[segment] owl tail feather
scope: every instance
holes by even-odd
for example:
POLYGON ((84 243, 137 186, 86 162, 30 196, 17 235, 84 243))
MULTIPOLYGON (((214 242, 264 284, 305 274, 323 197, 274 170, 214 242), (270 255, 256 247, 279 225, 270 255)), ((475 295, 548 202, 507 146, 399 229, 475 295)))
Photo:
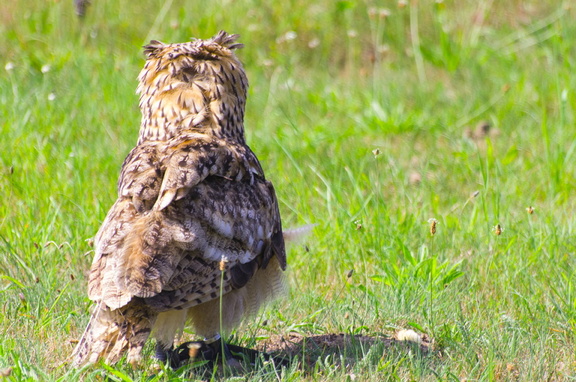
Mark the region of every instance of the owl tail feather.
POLYGON ((134 366, 141 360, 141 351, 150 334, 156 315, 144 306, 132 302, 119 309, 112 310, 100 301, 95 307, 87 327, 72 355, 73 359, 72 363, 74 367, 80 367, 87 364, 93 364, 102 359, 107 363, 116 363, 127 351, 127 361, 134 366))

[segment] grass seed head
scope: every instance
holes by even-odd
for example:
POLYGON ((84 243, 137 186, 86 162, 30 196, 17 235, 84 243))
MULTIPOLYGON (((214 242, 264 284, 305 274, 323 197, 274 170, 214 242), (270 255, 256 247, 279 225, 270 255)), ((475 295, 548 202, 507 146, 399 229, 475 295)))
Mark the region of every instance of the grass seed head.
POLYGON ((191 359, 195 359, 199 356, 200 352, 200 348, 201 348, 200 344, 194 343, 188 345, 188 350, 189 356, 191 359))
POLYGON ((430 218, 428 221, 430 230, 430 234, 433 236, 434 236, 437 230, 437 226, 438 222, 435 218, 430 218))
POLYGON ((504 230, 504 229, 500 224, 496 224, 493 228, 493 232, 498 236, 500 236, 504 230))
POLYGON ((227 257, 223 256, 222 255, 221 261, 219 263, 219 268, 222 273, 226 268, 226 263, 229 261, 227 257))

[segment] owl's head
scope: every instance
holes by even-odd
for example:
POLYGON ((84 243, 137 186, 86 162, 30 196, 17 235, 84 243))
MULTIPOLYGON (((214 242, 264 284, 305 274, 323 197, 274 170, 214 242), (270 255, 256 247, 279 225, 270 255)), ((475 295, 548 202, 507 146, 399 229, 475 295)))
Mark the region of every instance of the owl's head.
POLYGON ((218 137, 244 141, 243 119, 248 82, 244 69, 233 51, 244 46, 236 42, 239 36, 220 31, 216 36, 206 40, 194 39, 187 43, 167 44, 154 40, 143 48, 147 61, 139 76, 139 85, 137 91, 140 95, 140 106, 142 113, 142 120, 139 143, 148 140, 166 140, 186 131, 194 131, 214 134, 218 137))

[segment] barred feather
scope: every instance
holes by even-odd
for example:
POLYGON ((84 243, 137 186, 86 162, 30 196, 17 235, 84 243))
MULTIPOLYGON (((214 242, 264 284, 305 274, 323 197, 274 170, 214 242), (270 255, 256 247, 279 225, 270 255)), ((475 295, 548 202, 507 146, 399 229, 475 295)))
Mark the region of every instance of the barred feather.
POLYGON ((89 323, 81 339, 73 352, 73 366, 80 366, 87 363, 94 363, 101 359, 108 363, 117 362, 126 351, 128 363, 137 364, 140 359, 140 354, 143 347, 150 334, 157 315, 137 300, 134 301, 120 309, 112 310, 102 303, 96 304, 89 323))

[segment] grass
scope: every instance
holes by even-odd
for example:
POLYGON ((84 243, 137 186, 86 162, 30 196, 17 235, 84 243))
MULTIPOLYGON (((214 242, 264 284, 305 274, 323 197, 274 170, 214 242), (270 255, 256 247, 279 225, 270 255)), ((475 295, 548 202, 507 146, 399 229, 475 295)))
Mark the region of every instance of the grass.
POLYGON ((246 48, 240 52, 251 82, 246 121, 248 140, 277 189, 285 227, 318 223, 306 244, 292 247, 289 254, 291 294, 234 333, 237 342, 255 344, 255 339, 292 332, 310 335, 333 333, 392 335, 398 328, 412 328, 431 337, 436 350, 427 356, 379 347, 348 349, 344 365, 336 354, 324 354, 311 370, 300 370, 295 363, 281 372, 263 364, 247 375, 247 380, 576 380, 576 217, 576 43, 575 10, 570 1, 386 1, 277 1, 148 1, 139 3, 93 0, 84 21, 75 17, 71 1, 3 2, 0 6, 0 223, 0 370, 12 369, 8 380, 151 380, 161 381, 194 376, 189 370, 133 371, 124 364, 71 371, 66 362, 89 317, 85 275, 93 256, 89 244, 113 201, 120 164, 135 142, 139 123, 135 79, 143 63, 140 47, 151 38, 173 43, 195 37, 207 38, 221 29, 241 34, 246 48), (488 136, 473 132, 482 121, 493 126, 488 136), (431 236, 428 220, 437 219, 437 233, 431 236), (497 224, 504 228, 500 236, 493 231, 497 224))

